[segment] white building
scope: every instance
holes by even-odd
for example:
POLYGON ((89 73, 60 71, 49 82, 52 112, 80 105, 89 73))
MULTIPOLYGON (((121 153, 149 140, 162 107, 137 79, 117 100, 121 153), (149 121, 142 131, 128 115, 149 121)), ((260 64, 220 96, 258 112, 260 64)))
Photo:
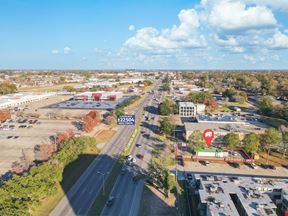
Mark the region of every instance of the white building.
POLYGON ((46 93, 36 93, 22 92, 24 93, 7 94, 9 95, 0 96, 0 109, 14 107, 20 106, 34 101, 42 100, 48 98, 57 94, 56 92, 46 93))
POLYGON ((195 104, 192 102, 179 102, 179 115, 185 117, 196 117, 196 115, 201 114, 205 112, 205 105, 203 104, 195 104))

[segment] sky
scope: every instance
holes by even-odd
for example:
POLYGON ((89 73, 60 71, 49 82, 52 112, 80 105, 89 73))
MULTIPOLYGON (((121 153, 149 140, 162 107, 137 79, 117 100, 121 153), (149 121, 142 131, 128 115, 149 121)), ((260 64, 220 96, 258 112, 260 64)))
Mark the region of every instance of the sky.
POLYGON ((288 69, 288 0, 120 0, 0 0, 0 69, 135 69, 288 69))

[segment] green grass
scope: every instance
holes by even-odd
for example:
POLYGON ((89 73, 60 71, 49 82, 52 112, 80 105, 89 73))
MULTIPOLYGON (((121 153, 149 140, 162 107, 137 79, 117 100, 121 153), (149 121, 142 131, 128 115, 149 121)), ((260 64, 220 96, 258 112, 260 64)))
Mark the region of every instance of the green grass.
POLYGON ((57 205, 62 198, 69 190, 83 173, 95 158, 97 157, 98 151, 97 149, 89 149, 83 154, 78 157, 78 159, 71 163, 64 169, 62 182, 58 185, 58 189, 57 193, 53 196, 49 197, 46 199, 44 201, 32 214, 32 215, 37 216, 44 216, 49 215, 49 214, 57 205))
POLYGON ((25 91, 34 92, 48 92, 55 91, 63 89, 64 86, 69 86, 73 87, 77 85, 77 84, 73 83, 75 84, 68 83, 70 84, 59 84, 51 86, 39 87, 30 87, 20 88, 19 91, 22 92, 27 92, 25 91))

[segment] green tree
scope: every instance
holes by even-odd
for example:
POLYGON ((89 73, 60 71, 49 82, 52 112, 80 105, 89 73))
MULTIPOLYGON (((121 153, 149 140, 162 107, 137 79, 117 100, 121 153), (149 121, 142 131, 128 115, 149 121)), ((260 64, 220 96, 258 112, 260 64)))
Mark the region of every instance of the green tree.
POLYGON ((160 123, 160 132, 166 135, 173 135, 175 126, 173 125, 167 117, 164 117, 162 121, 160 123))
POLYGON ((266 161, 267 164, 268 162, 268 158, 270 154, 271 148, 272 147, 277 145, 281 143, 282 141, 282 137, 280 132, 274 128, 270 128, 268 129, 267 129, 263 135, 262 134, 260 145, 261 143, 261 147, 264 151, 265 149, 267 154, 266 161))
POLYGON ((208 100, 213 98, 210 92, 204 91, 206 92, 191 92, 187 95, 186 100, 189 101, 196 103, 203 103, 208 100))
POLYGON ((201 132, 202 131, 196 130, 191 134, 191 136, 189 138, 188 143, 189 147, 195 150, 202 149, 206 147, 206 143, 204 138, 201 132))
POLYGON ((273 108, 273 104, 271 99, 267 96, 262 96, 257 103, 257 105, 259 109, 260 113, 264 114, 268 114, 271 110, 273 108))
POLYGON ((251 134, 246 134, 243 140, 244 148, 248 153, 253 153, 257 152, 259 147, 260 143, 258 136, 254 133, 249 133, 251 134))
POLYGON ((239 135, 235 133, 230 133, 226 134, 223 138, 223 143, 229 148, 235 148, 240 142, 239 135))

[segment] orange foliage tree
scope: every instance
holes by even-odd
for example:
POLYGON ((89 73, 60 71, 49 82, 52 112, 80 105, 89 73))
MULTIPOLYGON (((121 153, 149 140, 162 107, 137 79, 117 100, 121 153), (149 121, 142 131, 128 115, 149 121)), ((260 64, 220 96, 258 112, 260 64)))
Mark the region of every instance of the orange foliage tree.
POLYGON ((58 133, 57 135, 56 142, 57 148, 59 147, 60 143, 69 138, 74 136, 75 132, 74 134, 74 131, 71 129, 68 130, 63 132, 58 133))
POLYGON ((91 111, 84 117, 83 122, 83 131, 87 132, 91 132, 95 126, 97 126, 101 121, 101 116, 100 112, 93 110, 95 111, 91 111))
POLYGON ((46 144, 36 145, 34 149, 35 156, 35 160, 40 161, 47 161, 52 155, 55 150, 54 144, 50 143, 48 143, 46 144))
POLYGON ((11 118, 11 112, 10 114, 9 110, 0 110, 0 122, 2 122, 6 120, 7 119, 11 118))

